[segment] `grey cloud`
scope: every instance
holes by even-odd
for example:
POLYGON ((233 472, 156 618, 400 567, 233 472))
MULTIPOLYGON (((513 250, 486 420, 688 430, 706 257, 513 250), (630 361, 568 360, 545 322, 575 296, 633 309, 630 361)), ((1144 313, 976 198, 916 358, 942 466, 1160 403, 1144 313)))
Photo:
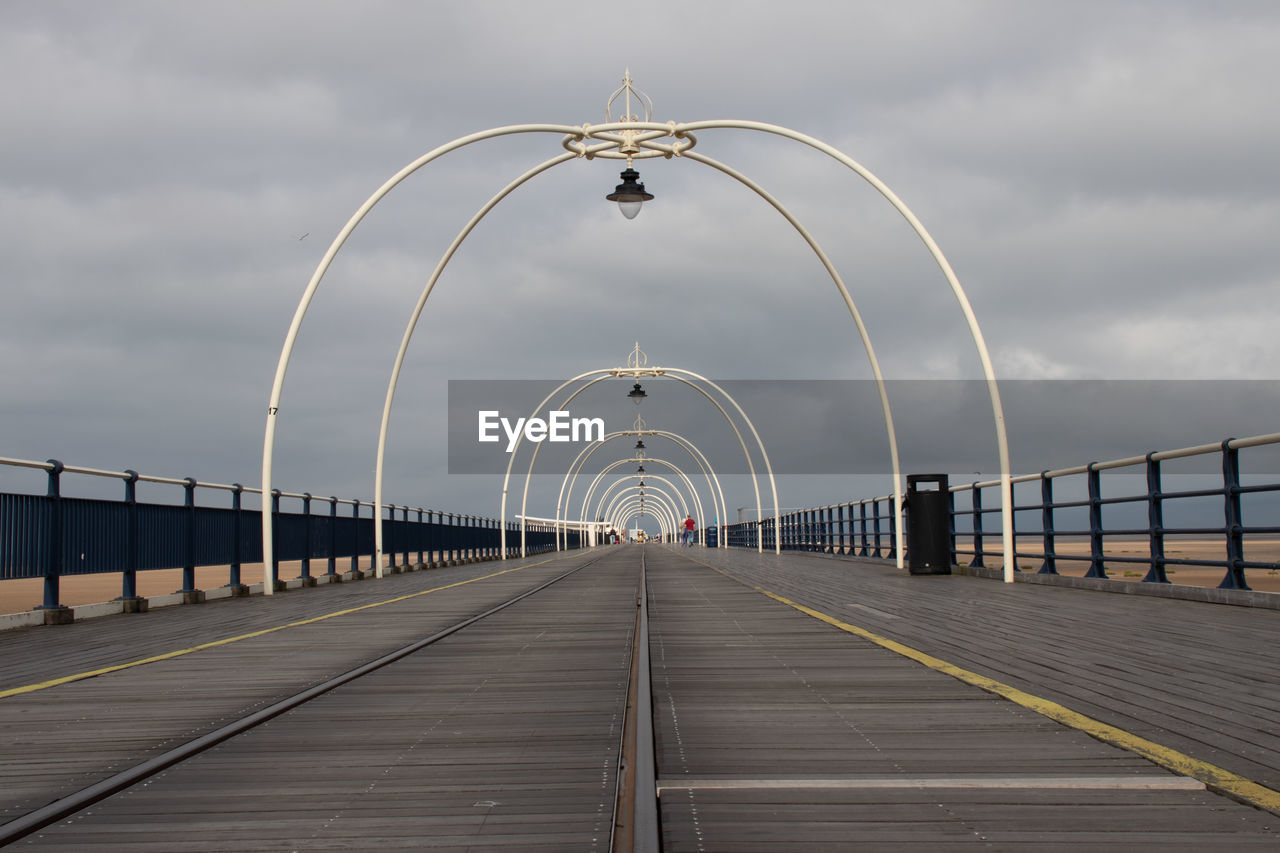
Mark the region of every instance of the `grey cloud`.
MULTIPOLYGON (((726 116, 782 123, 838 145, 881 177, 919 214, 959 272, 1004 376, 1273 378, 1277 207, 1272 94, 1280 17, 1270 3, 1133 2, 928 4, 830 3, 661 3, 636 11, 558 3, 10 3, 0 48, 7 154, 0 164, 1 454, 243 483, 257 479, 265 404, 281 342, 299 296, 329 242, 366 197, 412 158, 465 133, 520 122, 595 123, 627 64, 664 121, 726 116)), ((496 487, 488 478, 447 476, 442 405, 447 379, 563 375, 622 362, 637 339, 654 360, 728 378, 866 378, 866 359, 845 309, 813 255, 773 211, 732 181, 685 161, 638 164, 657 199, 632 223, 603 202, 621 164, 571 161, 523 187, 479 226, 444 274, 410 347, 392 426, 388 499, 493 513, 496 487)), ((304 327, 286 385, 276 481, 287 488, 370 497, 376 432, 392 360, 417 294, 458 229, 502 184, 561 149, 554 136, 521 136, 457 153, 404 182, 359 227, 326 277, 304 327)), ((898 378, 978 376, 972 341, 941 275, 896 212, 839 166, 779 139, 726 131, 702 133, 698 149, 749 173, 794 210, 831 255, 862 309, 886 372, 898 378)), ((843 488, 815 479, 790 484, 800 505, 843 488)), ((850 477, 849 491, 888 490, 850 477)))

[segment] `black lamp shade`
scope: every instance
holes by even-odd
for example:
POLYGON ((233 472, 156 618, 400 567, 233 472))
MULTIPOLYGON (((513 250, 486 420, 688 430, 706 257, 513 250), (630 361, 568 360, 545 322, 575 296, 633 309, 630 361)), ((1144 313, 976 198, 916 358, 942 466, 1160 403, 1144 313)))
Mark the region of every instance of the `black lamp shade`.
POLYGON ((622 213, 628 219, 633 219, 638 213, 643 202, 652 200, 654 196, 646 191, 644 185, 638 181, 640 173, 629 167, 620 173, 622 183, 617 185, 614 192, 605 196, 607 200, 617 202, 622 213))

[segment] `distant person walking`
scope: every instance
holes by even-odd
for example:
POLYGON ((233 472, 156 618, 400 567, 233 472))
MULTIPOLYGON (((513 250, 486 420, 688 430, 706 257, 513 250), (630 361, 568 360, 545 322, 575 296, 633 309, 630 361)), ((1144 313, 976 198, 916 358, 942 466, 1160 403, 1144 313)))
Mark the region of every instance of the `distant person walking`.
POLYGON ((684 522, 684 546, 688 547, 692 544, 694 536, 694 532, 696 525, 695 520, 689 514, 684 522))

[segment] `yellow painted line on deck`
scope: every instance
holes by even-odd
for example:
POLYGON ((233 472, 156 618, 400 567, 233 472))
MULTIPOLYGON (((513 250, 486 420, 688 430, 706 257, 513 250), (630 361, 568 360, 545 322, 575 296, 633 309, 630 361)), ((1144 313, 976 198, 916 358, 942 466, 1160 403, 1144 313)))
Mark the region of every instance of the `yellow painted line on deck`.
POLYGON ((769 590, 752 584, 714 566, 689 557, 693 561, 811 617, 988 692, 995 694, 1048 718, 1098 739, 1139 755, 1171 771, 1204 783, 1206 787, 1272 813, 1280 814, 1280 793, 1216 765, 1200 760, 1072 710, 1062 705, 957 666, 911 647, 790 600, 769 590))
POLYGON ((214 641, 137 660, 61 677, 38 683, 0 690, 0 699, 47 689, 90 678, 179 657, 196 652, 266 635, 291 628, 307 625, 346 615, 403 601, 549 563, 562 556, 489 574, 483 576, 364 605, 214 641))

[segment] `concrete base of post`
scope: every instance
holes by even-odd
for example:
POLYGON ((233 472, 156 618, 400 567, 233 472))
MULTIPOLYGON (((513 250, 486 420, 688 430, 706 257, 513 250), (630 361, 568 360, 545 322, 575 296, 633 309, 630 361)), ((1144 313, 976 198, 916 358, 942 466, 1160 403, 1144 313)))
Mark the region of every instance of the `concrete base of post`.
POLYGON ((148 612, 149 603, 149 599, 142 597, 122 597, 115 600, 121 603, 122 607, 122 612, 127 614, 148 612))
POLYGON ((204 603, 206 599, 206 593, 202 590, 184 590, 179 591, 182 596, 182 604, 187 605, 204 603))
POLYGON ((344 573, 340 576, 343 581, 356 581, 364 579, 366 577, 366 573, 360 570, 356 569, 354 570, 350 570, 344 573))
POLYGON ((299 581, 301 587, 313 587, 317 585, 317 581, 315 577, 307 576, 298 576, 295 580, 299 581))
POLYGON ((59 625, 72 624, 74 621, 74 612, 71 607, 62 606, 54 608, 37 608, 37 610, 43 613, 45 625, 59 625))
POLYGON ((245 597, 250 595, 250 586, 243 584, 229 584, 225 586, 229 591, 231 597, 245 597))

